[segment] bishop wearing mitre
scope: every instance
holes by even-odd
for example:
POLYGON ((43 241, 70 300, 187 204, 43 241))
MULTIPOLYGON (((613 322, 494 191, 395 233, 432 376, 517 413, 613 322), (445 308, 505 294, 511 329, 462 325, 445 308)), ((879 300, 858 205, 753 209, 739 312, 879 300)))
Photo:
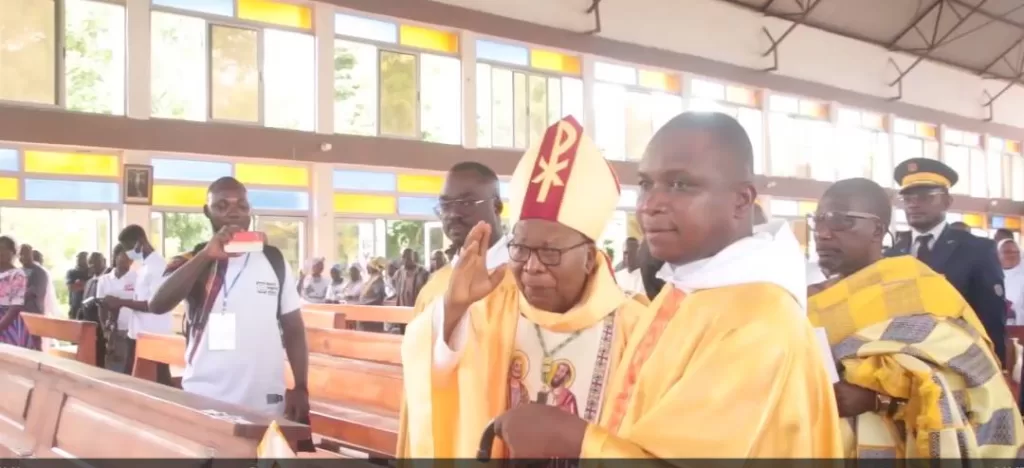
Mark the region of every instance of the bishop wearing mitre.
MULTIPOLYGON (((509 235, 507 263, 496 265, 486 257, 492 228, 483 222, 473 228, 453 267, 448 292, 434 300, 407 328, 402 350, 408 428, 398 453, 414 458, 464 458, 477 456, 482 434, 492 420, 531 421, 537 413, 540 423, 548 413, 597 424, 608 403, 608 379, 618 366, 630 334, 644 308, 616 285, 608 257, 595 245, 619 205, 620 189, 616 174, 574 117, 566 117, 548 128, 544 136, 523 155, 510 181, 510 218, 513 224, 509 235)), ((498 439, 489 450, 494 457, 530 457, 538 447, 525 436, 517 446, 516 436, 499 428, 498 439)))

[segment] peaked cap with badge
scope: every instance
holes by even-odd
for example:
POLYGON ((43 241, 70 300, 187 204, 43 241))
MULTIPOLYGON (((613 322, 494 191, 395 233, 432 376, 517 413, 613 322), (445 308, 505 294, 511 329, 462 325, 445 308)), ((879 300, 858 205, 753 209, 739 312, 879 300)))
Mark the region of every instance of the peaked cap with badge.
POLYGON ((957 183, 959 177, 956 171, 941 161, 928 158, 914 158, 903 161, 894 169, 894 179, 899 186, 899 191, 902 192, 910 188, 923 186, 938 187, 948 190, 957 183))

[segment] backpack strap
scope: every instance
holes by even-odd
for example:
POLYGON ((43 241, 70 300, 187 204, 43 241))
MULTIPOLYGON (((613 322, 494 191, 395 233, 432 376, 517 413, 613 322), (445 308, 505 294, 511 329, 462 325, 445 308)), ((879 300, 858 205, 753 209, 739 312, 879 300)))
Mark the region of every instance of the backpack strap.
POLYGON ((263 250, 264 254, 271 265, 277 278, 279 284, 277 302, 277 310, 276 314, 279 324, 283 312, 281 308, 281 297, 286 286, 285 281, 285 263, 282 252, 277 248, 269 244, 265 244, 263 250))

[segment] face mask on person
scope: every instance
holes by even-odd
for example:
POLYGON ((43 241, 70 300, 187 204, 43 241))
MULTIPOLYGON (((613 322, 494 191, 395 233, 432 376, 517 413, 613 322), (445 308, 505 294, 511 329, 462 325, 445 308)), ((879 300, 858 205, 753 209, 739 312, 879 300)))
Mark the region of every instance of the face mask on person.
POLYGON ((137 249, 130 250, 126 252, 127 257, 134 262, 140 261, 144 260, 144 256, 140 250, 136 248, 137 249))

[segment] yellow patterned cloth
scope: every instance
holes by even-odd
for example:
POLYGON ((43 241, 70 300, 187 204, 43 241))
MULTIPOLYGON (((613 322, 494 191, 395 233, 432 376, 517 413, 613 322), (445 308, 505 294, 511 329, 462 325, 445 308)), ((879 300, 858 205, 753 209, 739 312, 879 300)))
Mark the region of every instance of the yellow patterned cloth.
POLYGON ((847 420, 845 447, 849 458, 979 458, 1016 459, 1024 441, 1024 428, 1019 410, 992 351, 992 345, 974 311, 946 279, 912 256, 885 258, 809 298, 809 318, 814 326, 825 328, 835 358, 843 365, 845 381, 906 402, 892 415, 871 412, 847 420))

